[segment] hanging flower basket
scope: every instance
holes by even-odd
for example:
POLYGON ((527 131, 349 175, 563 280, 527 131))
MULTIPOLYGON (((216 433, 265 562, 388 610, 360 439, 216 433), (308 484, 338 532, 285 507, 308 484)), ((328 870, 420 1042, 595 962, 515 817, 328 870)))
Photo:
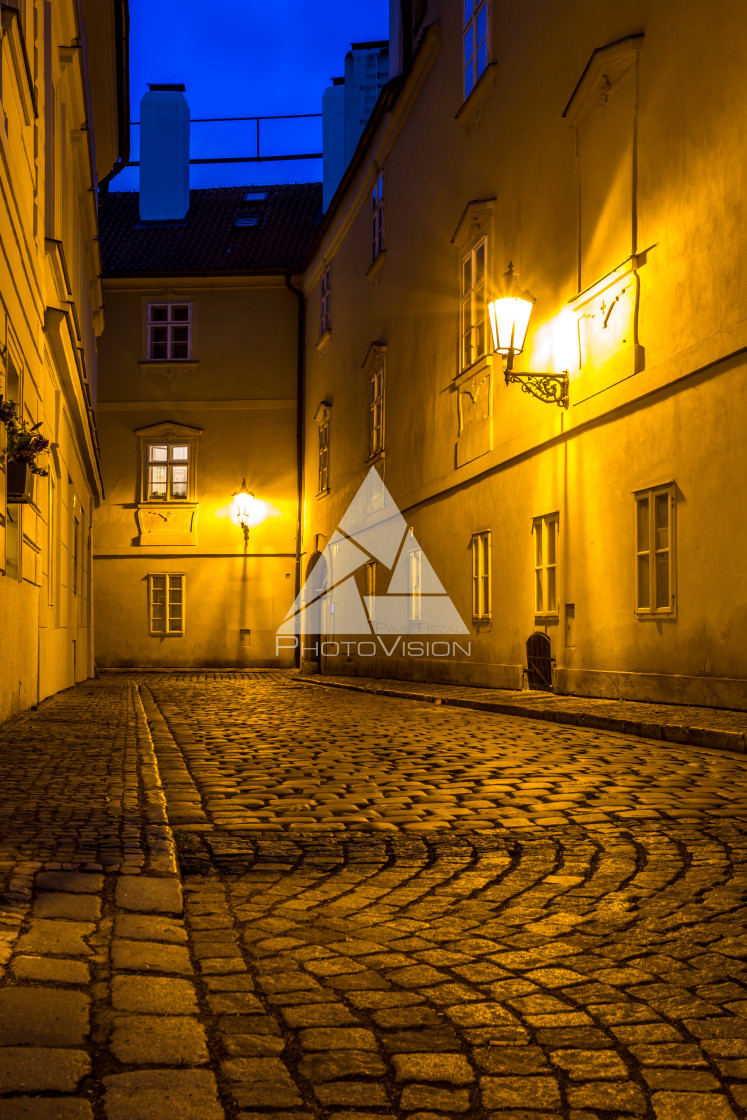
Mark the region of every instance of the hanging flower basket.
POLYGON ((27 421, 18 418, 15 401, 5 401, 0 395, 0 421, 5 425, 7 436, 6 450, 0 456, 0 462, 6 461, 7 502, 13 504, 26 504, 33 500, 33 476, 37 474, 43 476, 47 475, 48 471, 36 462, 39 455, 47 452, 50 442, 38 432, 41 423, 30 426, 27 421))
POLYGON ((8 461, 6 465, 7 477, 7 503, 12 504, 27 504, 33 500, 34 476, 28 464, 23 462, 8 461))

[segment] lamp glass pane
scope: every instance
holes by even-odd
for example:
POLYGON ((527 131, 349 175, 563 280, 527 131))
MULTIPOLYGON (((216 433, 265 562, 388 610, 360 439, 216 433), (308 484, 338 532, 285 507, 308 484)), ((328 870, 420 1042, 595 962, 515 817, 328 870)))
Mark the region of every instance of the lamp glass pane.
POLYGON ((235 496, 235 509, 239 521, 245 521, 249 519, 252 502, 252 497, 244 491, 235 496))
POLYGON ((531 301, 513 297, 504 297, 495 301, 491 305, 491 323, 493 329, 495 348, 498 352, 507 353, 512 349, 516 353, 520 353, 523 349, 529 319, 532 307, 531 301))

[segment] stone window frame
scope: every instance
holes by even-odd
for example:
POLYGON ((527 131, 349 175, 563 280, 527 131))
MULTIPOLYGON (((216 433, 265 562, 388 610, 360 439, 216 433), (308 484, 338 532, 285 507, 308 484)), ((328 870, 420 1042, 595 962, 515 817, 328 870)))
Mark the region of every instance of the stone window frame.
POLYGON ((178 506, 196 502, 196 476, 197 442, 203 430, 174 422, 168 421, 136 430, 139 447, 140 480, 138 490, 139 495, 138 500, 141 505, 160 506, 173 504, 178 506), (187 492, 185 497, 175 498, 168 495, 163 498, 154 498, 149 496, 149 447, 156 445, 173 445, 188 445, 188 467, 187 492))
POLYGON ((154 572, 148 574, 148 628, 149 636, 160 637, 183 637, 185 632, 186 586, 186 572, 154 572), (179 590, 180 594, 179 605, 180 609, 178 615, 173 616, 178 620, 178 629, 171 626, 172 617, 170 613, 172 584, 179 580, 179 590), (161 591, 165 592, 164 605, 163 629, 156 628, 154 624, 154 607, 162 605, 155 602, 155 594, 161 591), (164 580, 163 588, 154 586, 154 580, 164 580))
POLYGON ((676 510, 676 488, 674 482, 634 491, 635 513, 634 530, 635 580, 635 614, 638 619, 665 618, 676 618, 675 562, 676 552, 675 514, 676 510), (667 513, 667 522, 666 526, 667 542, 665 547, 658 547, 656 517, 657 499, 665 498, 664 507, 667 513), (658 559, 666 555, 667 601, 665 605, 658 605, 658 559), (645 558, 646 562, 648 592, 647 603, 642 604, 642 562, 645 558), (646 540, 644 548, 641 541, 641 515, 645 504, 646 518, 646 540))
POLYGON ((532 546, 534 581, 533 586, 535 624, 540 624, 544 620, 554 621, 559 619, 558 554, 559 526, 559 510, 539 516, 532 519, 532 546), (552 558, 547 544, 552 539, 552 558), (555 607, 550 607, 551 597, 551 589, 555 607), (552 525, 552 533, 548 532, 552 525))
POLYGON ((316 412, 314 418, 318 426, 318 482, 317 497, 322 497, 330 493, 330 439, 331 413, 332 407, 329 401, 323 399, 316 412))
POLYGON ((466 3, 462 7, 463 14, 462 27, 462 100, 466 102, 490 64, 490 44, 491 22, 490 0, 472 0, 469 14, 466 19, 466 3), (480 30, 480 14, 484 12, 484 35, 479 39, 480 30), (466 59, 469 39, 469 59, 469 85, 468 83, 466 59), (484 43, 484 55, 480 66, 480 45, 484 43))
POLYGON ((488 530, 483 530, 473 534, 471 539, 472 569, 472 615, 473 621, 489 621, 492 617, 492 532, 488 530))

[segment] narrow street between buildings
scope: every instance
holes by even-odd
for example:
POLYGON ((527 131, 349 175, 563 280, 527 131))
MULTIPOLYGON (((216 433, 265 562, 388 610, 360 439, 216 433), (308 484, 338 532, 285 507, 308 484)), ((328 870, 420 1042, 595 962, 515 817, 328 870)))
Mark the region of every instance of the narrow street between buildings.
POLYGON ((195 673, 115 674, 63 693, 0 727, 0 1120, 446 1120, 613 1120, 743 1120, 747 1115, 747 762, 745 754, 585 728, 305 682, 283 672, 195 673))

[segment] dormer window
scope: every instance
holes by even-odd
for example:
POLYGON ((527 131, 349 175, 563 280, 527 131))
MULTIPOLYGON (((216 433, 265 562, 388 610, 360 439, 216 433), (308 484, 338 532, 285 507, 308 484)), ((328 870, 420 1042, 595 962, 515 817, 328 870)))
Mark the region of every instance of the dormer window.
POLYGON ((234 228, 256 228, 262 223, 263 217, 264 204, 269 197, 270 191, 266 188, 247 188, 243 193, 240 207, 233 223, 234 228))

